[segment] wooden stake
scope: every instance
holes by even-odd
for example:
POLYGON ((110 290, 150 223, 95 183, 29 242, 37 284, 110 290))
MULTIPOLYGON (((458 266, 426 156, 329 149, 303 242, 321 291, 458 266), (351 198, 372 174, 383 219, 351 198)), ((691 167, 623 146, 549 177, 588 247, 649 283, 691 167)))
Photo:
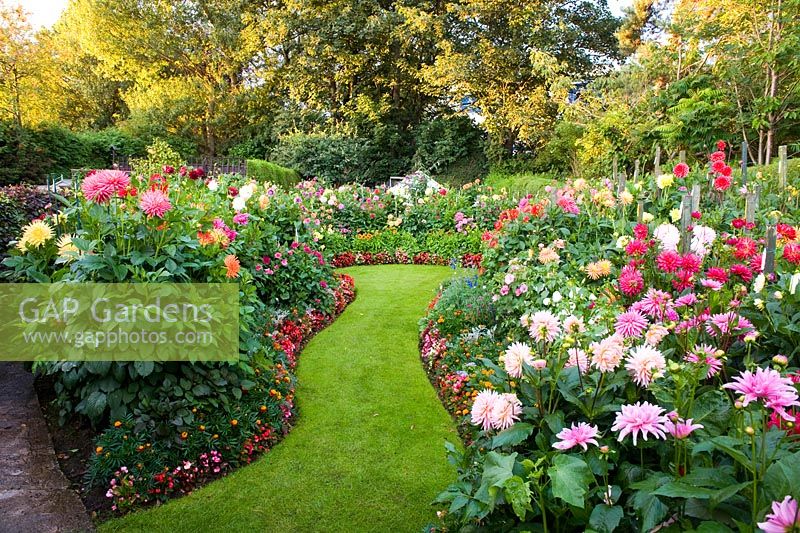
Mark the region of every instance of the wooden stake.
POLYGON ((612 178, 614 182, 616 182, 618 177, 618 157, 616 154, 613 156, 612 171, 612 178))
POLYGON ((747 183, 747 168, 748 154, 747 149, 748 145, 746 141, 742 141, 742 148, 741 152, 742 156, 741 163, 742 178, 742 182, 745 186, 747 183))
POLYGON ((679 153, 679 159, 681 163, 685 163, 686 161, 686 152, 685 150, 681 150, 679 153))
POLYGON ((654 178, 655 176, 654 185, 654 195, 656 199, 659 195, 659 189, 657 185, 657 181, 661 173, 660 163, 661 157, 661 150, 660 146, 656 146, 656 150, 654 162, 654 178))
POLYGON ((640 160, 637 158, 635 161, 634 168, 634 172, 633 179, 634 183, 638 182, 640 170, 640 160))
POLYGON ((774 271, 775 264, 776 244, 777 236, 776 227, 777 226, 771 225, 767 228, 766 244, 763 269, 765 275, 772 274, 774 271))
POLYGON ((644 201, 642 200, 638 200, 637 205, 637 223, 642 223, 643 221, 644 207, 644 201))
POLYGON ((700 210, 701 188, 700 184, 695 184, 692 188, 691 194, 692 198, 692 212, 696 212, 700 210))
POLYGON ((782 189, 786 188, 788 168, 787 151, 787 145, 783 145, 778 148, 778 155, 779 159, 778 166, 778 179, 779 187, 782 189))
POLYGON ((691 237, 688 228, 691 224, 691 208, 693 200, 691 194, 685 194, 682 200, 681 207, 681 230, 683 235, 682 246, 683 254, 688 253, 690 245, 691 237))
POLYGON ((746 197, 745 216, 746 222, 750 223, 754 222, 756 207, 756 193, 748 193, 744 196, 746 197))

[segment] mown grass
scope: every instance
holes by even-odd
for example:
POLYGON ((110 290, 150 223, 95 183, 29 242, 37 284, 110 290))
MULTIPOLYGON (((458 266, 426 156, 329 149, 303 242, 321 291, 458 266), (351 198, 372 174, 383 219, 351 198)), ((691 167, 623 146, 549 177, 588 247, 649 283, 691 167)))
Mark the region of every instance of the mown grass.
POLYGON ((458 442, 456 428, 439 401, 419 362, 417 322, 440 284, 452 271, 445 267, 396 265, 347 268, 356 281, 358 296, 337 321, 315 337, 302 353, 298 369, 298 424, 284 440, 260 460, 182 499, 102 524, 100 531, 194 532, 221 531, 328 532, 417 532, 435 518, 430 502, 456 475, 447 462, 443 446, 445 439, 458 442))

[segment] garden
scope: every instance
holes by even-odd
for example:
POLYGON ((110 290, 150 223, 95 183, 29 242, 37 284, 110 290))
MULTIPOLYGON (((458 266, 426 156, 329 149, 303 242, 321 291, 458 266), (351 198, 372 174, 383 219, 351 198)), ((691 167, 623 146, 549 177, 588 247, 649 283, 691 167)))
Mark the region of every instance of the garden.
POLYGON ((800 65, 797 60, 800 1, 655 0, 553 2, 496 0, 297 2, 74 0, 38 27, 39 9, 0 0, 0 298, 0 498, 0 531, 357 531, 462 532, 800 532, 800 65), (143 341, 154 331, 207 342, 143 341), (134 342, 120 323, 143 325, 134 342), (91 312, 78 313, 81 298, 91 298, 91 312), (123 306, 112 307, 113 290, 125 295, 123 306), (116 312, 97 318, 97 302, 116 312))

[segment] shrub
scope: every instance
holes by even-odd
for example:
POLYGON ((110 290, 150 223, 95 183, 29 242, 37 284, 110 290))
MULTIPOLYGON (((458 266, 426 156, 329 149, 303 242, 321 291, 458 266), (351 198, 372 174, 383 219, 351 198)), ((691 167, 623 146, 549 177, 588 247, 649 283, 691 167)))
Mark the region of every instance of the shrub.
POLYGON ((269 182, 280 185, 286 189, 290 189, 300 181, 300 176, 297 171, 260 159, 247 159, 247 174, 249 178, 253 178, 261 182, 269 182))
POLYGON ((363 181, 369 170, 366 163, 372 144, 366 139, 336 134, 314 133, 294 133, 281 138, 271 154, 271 159, 282 166, 295 169, 304 177, 317 177, 331 183, 344 183, 354 181, 363 181))
POLYGON ((462 184, 484 177, 488 169, 487 159, 484 153, 484 140, 482 132, 467 116, 451 116, 430 121, 419 126, 416 133, 416 151, 413 158, 414 167, 451 184, 462 184))
POLYGON ((0 191, 0 255, 4 255, 10 241, 17 238, 19 231, 25 220, 21 206, 15 201, 0 191))

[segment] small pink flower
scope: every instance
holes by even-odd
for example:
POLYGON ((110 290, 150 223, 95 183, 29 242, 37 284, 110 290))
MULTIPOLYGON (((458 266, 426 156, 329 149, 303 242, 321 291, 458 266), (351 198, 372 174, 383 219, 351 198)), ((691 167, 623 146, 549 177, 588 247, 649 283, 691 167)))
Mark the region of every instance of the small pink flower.
POLYGON ((512 426, 522 412, 522 404, 515 394, 511 393, 500 394, 493 404, 491 414, 492 420, 492 424, 495 429, 502 430, 506 429, 512 426))
POLYGON ((634 381, 641 386, 646 387, 652 382, 654 378, 664 370, 666 366, 666 361, 662 353, 658 350, 648 345, 644 345, 631 350, 625 366, 634 381))
POLYGON ((702 429, 704 426, 700 424, 692 424, 693 420, 689 419, 686 420, 678 419, 674 422, 668 419, 665 424, 667 432, 669 433, 679 440, 686 438, 694 431, 698 429, 702 429))
POLYGON ((765 517, 766 521, 757 524, 761 531, 768 533, 787 533, 800 530, 800 512, 798 512, 798 502, 790 496, 788 494, 781 502, 775 501, 772 504, 772 513, 768 513, 765 517))
POLYGON ((644 287, 644 282, 642 274, 634 267, 630 265, 627 265, 622 268, 618 282, 620 291, 627 296, 634 296, 640 293, 644 287))
POLYGON ((237 213, 233 218, 233 222, 239 225, 246 225, 248 222, 249 218, 249 214, 247 213, 237 213))
POLYGON ((589 367, 589 360, 585 351, 577 347, 573 347, 568 350, 568 359, 565 364, 565 368, 577 366, 581 374, 585 373, 589 367))
POLYGON ((533 365, 533 359, 530 348, 527 344, 516 342, 509 345, 504 354, 504 367, 509 376, 516 378, 521 378, 523 371, 523 364, 533 365))
POLYGON ((678 178, 684 178, 688 175, 689 171, 689 166, 684 162, 680 162, 675 166, 673 170, 673 174, 678 178))
POLYGON ((637 443, 637 437, 640 432, 645 441, 651 433, 655 438, 666 439, 666 423, 668 419, 663 413, 664 409, 652 404, 648 402, 636 402, 638 403, 622 405, 620 411, 617 413, 614 425, 611 427, 612 431, 621 431, 617 440, 621 442, 626 435, 632 434, 634 447, 637 443))
POLYGON ((624 339, 619 335, 615 334, 598 342, 591 343, 590 348, 593 355, 591 360, 592 366, 603 372, 610 372, 616 369, 620 363, 624 355, 624 339))
POLYGON ((598 432, 598 427, 584 422, 577 424, 573 423, 570 428, 564 428, 555 436, 562 441, 553 444, 553 447, 560 450, 567 450, 580 445, 584 451, 588 450, 588 444, 593 444, 598 447, 600 445, 595 438, 598 432))

